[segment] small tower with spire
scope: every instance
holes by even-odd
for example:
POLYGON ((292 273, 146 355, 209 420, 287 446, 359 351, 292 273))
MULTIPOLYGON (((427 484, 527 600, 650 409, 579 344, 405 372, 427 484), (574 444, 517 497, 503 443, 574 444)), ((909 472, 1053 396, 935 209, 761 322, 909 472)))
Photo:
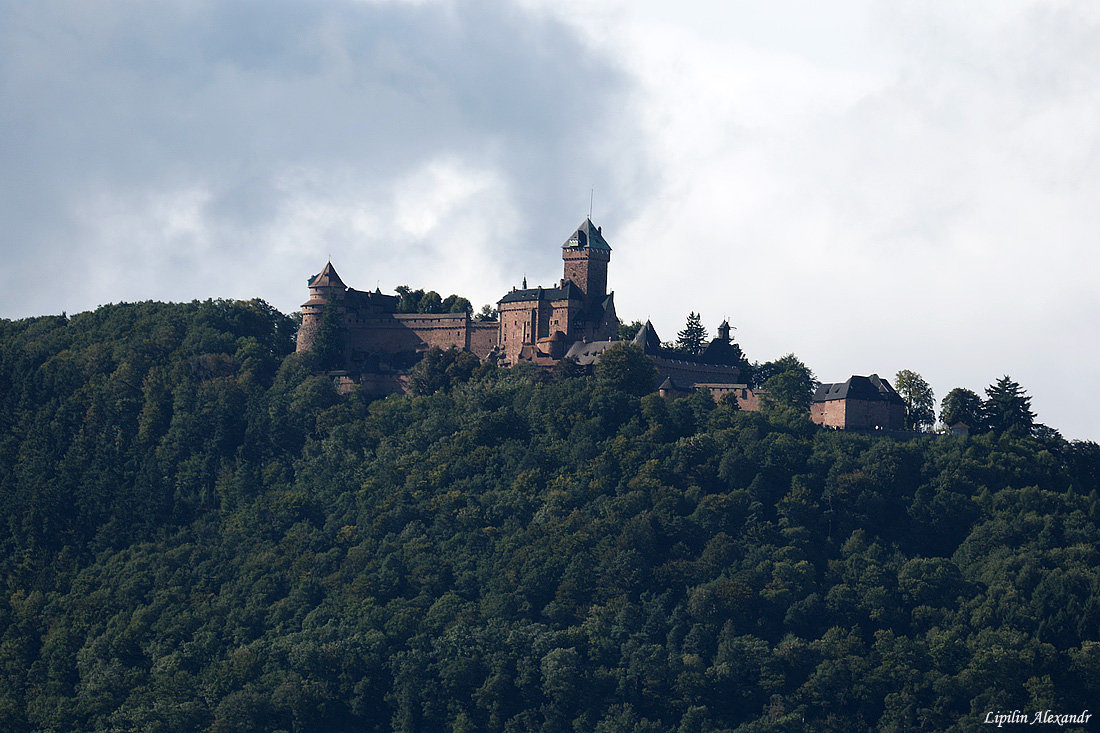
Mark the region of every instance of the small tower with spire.
POLYGON ((717 330, 718 338, 720 339, 725 343, 730 343, 731 339, 730 332, 731 328, 728 322, 728 318, 720 324, 717 330))

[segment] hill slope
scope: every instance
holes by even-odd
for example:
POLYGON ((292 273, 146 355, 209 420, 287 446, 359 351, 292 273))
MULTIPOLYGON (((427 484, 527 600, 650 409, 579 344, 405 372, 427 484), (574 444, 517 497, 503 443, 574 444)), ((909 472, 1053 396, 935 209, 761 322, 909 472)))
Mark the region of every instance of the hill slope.
POLYGON ((75 316, 0 323, 0 561, 7 586, 0 608, 0 715, 12 730, 457 730, 701 731, 970 729, 991 710, 1078 712, 1100 692, 1100 449, 1095 444, 990 436, 907 442, 820 431, 800 415, 740 413, 698 397, 672 401, 631 395, 606 382, 485 367, 455 375, 449 392, 372 402, 337 394, 304 356, 291 354, 293 324, 263 302, 117 305, 75 316))

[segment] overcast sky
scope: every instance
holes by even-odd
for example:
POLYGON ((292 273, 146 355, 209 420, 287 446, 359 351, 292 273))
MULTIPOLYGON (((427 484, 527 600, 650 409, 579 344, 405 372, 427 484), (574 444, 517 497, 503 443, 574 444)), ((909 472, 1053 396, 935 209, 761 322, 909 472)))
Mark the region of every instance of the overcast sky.
POLYGON ((664 340, 674 339, 690 310, 700 312, 710 333, 727 317, 749 359, 765 361, 793 351, 824 381, 911 368, 928 379, 938 398, 959 385, 978 392, 1006 373, 1028 390, 1038 419, 1072 438, 1100 440, 1100 328, 1100 4, 1090 1, 809 1, 469 0, 278 2, 0 0, 0 318, 80 312, 108 302, 260 297, 288 313, 306 299, 306 280, 330 259, 348 285, 391 292, 401 283, 493 303, 520 280, 551 286, 561 277, 560 246, 590 211, 614 250, 608 281, 623 320, 651 319, 664 340))

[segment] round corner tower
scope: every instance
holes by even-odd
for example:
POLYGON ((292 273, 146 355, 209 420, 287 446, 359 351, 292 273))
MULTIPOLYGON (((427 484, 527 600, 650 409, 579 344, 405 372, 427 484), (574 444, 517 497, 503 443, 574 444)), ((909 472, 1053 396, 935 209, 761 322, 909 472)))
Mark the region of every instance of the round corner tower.
POLYGON ((328 303, 342 300, 347 288, 329 261, 321 272, 309 279, 308 284, 310 298, 302 306, 302 321, 297 334, 296 351, 303 351, 312 349, 328 303))

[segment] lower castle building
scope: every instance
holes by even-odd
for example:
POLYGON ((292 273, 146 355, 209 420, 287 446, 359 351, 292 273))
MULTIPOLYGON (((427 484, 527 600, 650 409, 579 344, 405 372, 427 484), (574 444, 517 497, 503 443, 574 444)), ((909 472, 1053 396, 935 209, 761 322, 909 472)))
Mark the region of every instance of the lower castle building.
POLYGON ((889 383, 875 374, 868 376, 852 376, 844 383, 820 384, 811 401, 811 420, 819 425, 847 430, 901 430, 905 428, 906 407, 905 402, 889 383))
MULTIPOLYGON (((718 335, 699 354, 687 354, 664 348, 651 322, 647 321, 630 342, 641 349, 655 364, 659 377, 661 396, 684 396, 698 390, 706 390, 716 401, 731 393, 741 409, 749 411, 759 409, 758 397, 748 385, 741 382, 741 368, 743 357, 739 347, 732 343, 729 324, 725 321, 718 327, 718 335)), ((585 367, 594 367, 603 352, 618 342, 575 342, 565 355, 585 367)))

